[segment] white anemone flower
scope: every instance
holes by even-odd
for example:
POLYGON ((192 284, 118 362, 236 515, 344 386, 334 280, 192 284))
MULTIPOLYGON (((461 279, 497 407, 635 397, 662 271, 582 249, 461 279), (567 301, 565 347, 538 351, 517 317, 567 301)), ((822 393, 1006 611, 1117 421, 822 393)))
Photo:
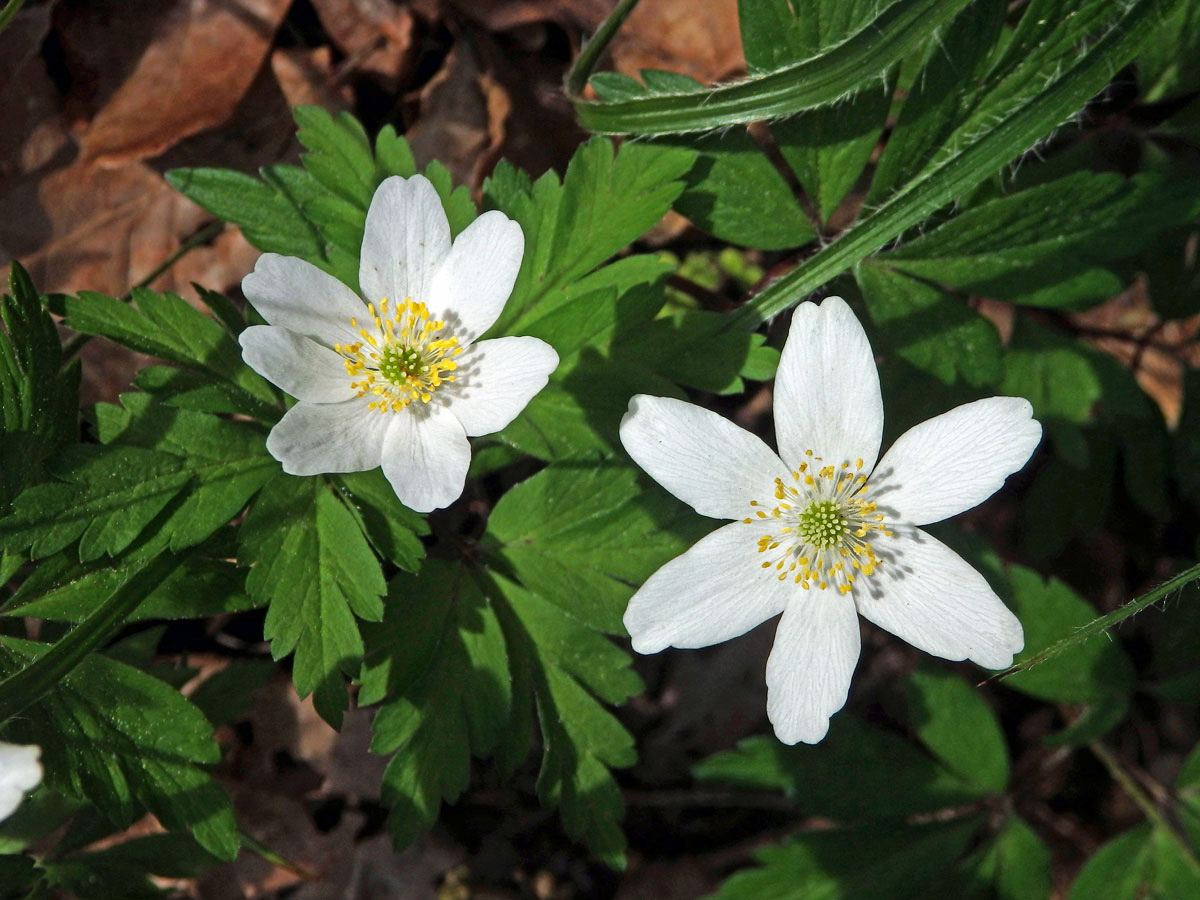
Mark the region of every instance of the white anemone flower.
POLYGON ((877 368, 862 326, 840 297, 804 304, 796 309, 776 377, 774 410, 778 455, 757 437, 709 410, 679 400, 641 395, 632 398, 619 432, 628 454, 661 485, 705 516, 732 520, 656 571, 632 598, 623 619, 638 653, 656 653, 667 647, 699 648, 731 639, 782 612, 766 671, 768 716, 780 741, 816 743, 826 735, 829 717, 843 706, 860 652, 859 614, 923 651, 951 660, 969 659, 990 670, 1007 667, 1024 642, 1021 624, 973 567, 920 528, 979 505, 1028 461, 1042 432, 1025 398, 996 397, 965 404, 907 430, 877 464, 884 417, 877 368))
POLYGON ((40 748, 36 745, 16 745, 0 741, 0 820, 6 819, 16 810, 26 795, 42 782, 43 772, 40 762, 40 748))
POLYGON ((520 269, 525 240, 519 225, 497 210, 483 213, 452 241, 444 208, 430 181, 421 176, 388 178, 378 187, 367 213, 358 280, 366 301, 341 282, 301 259, 266 253, 242 283, 244 295, 270 325, 248 327, 239 338, 248 365, 298 400, 271 431, 266 447, 289 474, 304 475, 361 471, 381 466, 401 502, 420 513, 449 505, 461 494, 470 459, 469 437, 490 434, 506 427, 544 386, 559 360, 556 351, 542 340, 527 336, 477 340, 499 317, 520 269))

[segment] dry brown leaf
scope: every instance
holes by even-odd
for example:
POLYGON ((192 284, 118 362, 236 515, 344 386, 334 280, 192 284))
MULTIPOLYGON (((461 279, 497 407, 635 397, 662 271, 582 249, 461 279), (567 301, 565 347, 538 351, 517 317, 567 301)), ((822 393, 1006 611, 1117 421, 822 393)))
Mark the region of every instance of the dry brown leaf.
POLYGON ((420 92, 418 119, 405 135, 419 164, 424 165, 435 158, 448 168, 456 182, 477 186, 473 180, 479 159, 493 142, 492 135, 498 130, 503 134, 503 121, 493 123, 490 119, 492 112, 507 116, 507 104, 490 103, 484 84, 485 70, 472 40, 458 40, 448 55, 442 68, 420 92))
POLYGON ((611 45, 613 68, 630 76, 645 68, 663 69, 684 74, 705 83, 711 83, 727 79, 744 70, 736 0, 654 0, 638 5, 611 45))
POLYGON ((1071 321, 1085 339, 1131 368, 1138 384, 1158 406, 1170 431, 1178 426, 1182 412, 1184 375, 1186 367, 1200 367, 1200 315, 1178 320, 1163 321, 1153 309, 1143 279, 1139 279, 1127 291, 1090 310, 1070 316, 1071 321))
POLYGON ((331 40, 347 57, 342 70, 363 72, 377 78, 386 91, 392 92, 399 89, 415 61, 413 38, 414 16, 408 7, 398 5, 390 0, 313 0, 314 9, 331 40))
POLYGON ((348 85, 338 85, 333 75, 332 54, 328 45, 315 48, 286 48, 273 51, 270 58, 271 69, 290 107, 302 105, 318 105, 334 113, 350 109, 353 104, 353 94, 348 85))
MULTIPOLYGON (((613 69, 633 76, 643 68, 664 69, 683 73, 706 83, 724 80, 744 70, 736 0, 647 0, 635 9, 609 46, 613 69)), ((615 0, 442 0, 491 31, 503 31, 536 23, 553 22, 585 38, 594 32, 616 5, 615 0)), ((439 4, 426 0, 422 5, 434 12, 439 4)))
POLYGON ((111 93, 103 97, 80 142, 83 160, 107 167, 156 156, 185 138, 227 121, 251 86, 269 51, 276 30, 292 0, 125 0, 119 4, 61 5, 56 18, 64 47, 77 67, 111 93), (117 84, 111 73, 122 73, 117 84))

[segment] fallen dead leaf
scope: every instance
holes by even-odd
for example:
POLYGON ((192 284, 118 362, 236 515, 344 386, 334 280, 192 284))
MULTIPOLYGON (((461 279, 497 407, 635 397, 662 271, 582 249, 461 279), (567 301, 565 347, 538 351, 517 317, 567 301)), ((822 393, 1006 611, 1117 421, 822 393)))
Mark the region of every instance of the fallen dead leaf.
POLYGON ((1138 384, 1158 407, 1170 431, 1177 429, 1182 413, 1185 368, 1200 368, 1200 314, 1184 319, 1163 321, 1154 311, 1143 279, 1139 278, 1127 291, 1092 309, 1070 316, 1071 321, 1083 338, 1130 367, 1138 384))
POLYGON ((332 41, 347 58, 340 68, 341 77, 352 71, 366 74, 376 79, 384 90, 390 93, 399 90, 415 62, 414 33, 414 16, 410 9, 387 0, 313 0, 313 5, 319 19, 332 41))
POLYGON ((83 161, 109 168, 155 156, 183 139, 227 121, 249 89, 270 50, 275 31, 292 0, 127 0, 117 4, 62 3, 56 14, 60 39, 78 76, 94 80, 96 110, 79 142, 83 161))

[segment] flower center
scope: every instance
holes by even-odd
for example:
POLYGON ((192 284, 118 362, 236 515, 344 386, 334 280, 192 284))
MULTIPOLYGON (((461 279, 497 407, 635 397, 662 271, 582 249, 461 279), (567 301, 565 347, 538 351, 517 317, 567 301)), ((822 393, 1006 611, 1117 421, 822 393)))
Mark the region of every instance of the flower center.
POLYGON ((382 413, 400 411, 415 401, 427 403, 441 383, 454 381, 457 364, 451 357, 463 352, 457 338, 445 332, 445 321, 431 319, 426 305, 408 298, 390 311, 388 298, 384 298, 377 309, 368 302, 367 308, 375 326, 375 334, 361 327, 357 318, 350 318, 351 325, 363 338, 351 344, 335 344, 333 349, 344 358, 346 369, 352 379, 351 384, 361 398, 369 394, 376 396, 367 406, 382 413))
POLYGON ((843 594, 849 593, 857 576, 871 576, 880 563, 867 537, 873 532, 891 536, 875 503, 866 499, 867 476, 860 473, 864 462, 858 459, 852 472, 849 460, 839 466, 821 465, 822 459, 809 450, 805 453, 809 459, 792 472, 790 482, 776 478, 774 497, 777 502, 774 506, 753 501, 754 515, 741 520, 746 524, 766 525, 771 531, 758 537, 757 552, 770 555, 761 568, 773 569, 779 581, 791 578, 805 590, 814 586, 824 591, 831 583, 843 594))

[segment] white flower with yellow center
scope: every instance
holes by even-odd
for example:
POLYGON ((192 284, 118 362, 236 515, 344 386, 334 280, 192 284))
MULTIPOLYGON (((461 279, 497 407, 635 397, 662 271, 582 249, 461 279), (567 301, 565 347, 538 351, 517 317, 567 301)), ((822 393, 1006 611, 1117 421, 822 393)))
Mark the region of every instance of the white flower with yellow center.
POLYGON ((40 762, 40 748, 35 745, 18 745, 0 742, 0 820, 7 818, 16 810, 26 795, 42 782, 43 772, 40 762))
POLYGON ((521 266, 525 238, 519 226, 497 210, 483 213, 452 242, 448 222, 437 193, 426 178, 388 178, 378 187, 367 214, 358 278, 366 301, 341 282, 301 259, 265 253, 242 284, 247 299, 270 325, 248 327, 239 338, 247 364, 298 400, 268 435, 267 448, 289 474, 304 475, 361 471, 380 466, 402 503, 425 513, 450 504, 461 494, 470 459, 469 437, 497 432, 510 423, 545 384, 559 361, 555 350, 539 339, 527 336, 477 340, 499 317, 521 266))
POLYGON ((991 670, 1007 667, 1023 645, 1022 626, 974 568, 918 526, 939 521, 982 503, 1028 460, 1042 437, 1027 400, 1001 396, 966 404, 906 431, 876 466, 884 417, 877 370, 864 330, 840 297, 804 304, 796 309, 776 377, 774 412, 779 455, 757 437, 707 409, 678 400, 640 395, 633 398, 619 433, 629 455, 659 483, 704 516, 737 520, 718 529, 654 573, 631 599, 624 620, 637 652, 656 653, 667 647, 698 648, 731 639, 782 612, 767 667, 768 715, 781 741, 816 743, 827 733, 829 716, 843 706, 860 651, 858 614, 930 654, 953 660, 969 659, 991 670))

